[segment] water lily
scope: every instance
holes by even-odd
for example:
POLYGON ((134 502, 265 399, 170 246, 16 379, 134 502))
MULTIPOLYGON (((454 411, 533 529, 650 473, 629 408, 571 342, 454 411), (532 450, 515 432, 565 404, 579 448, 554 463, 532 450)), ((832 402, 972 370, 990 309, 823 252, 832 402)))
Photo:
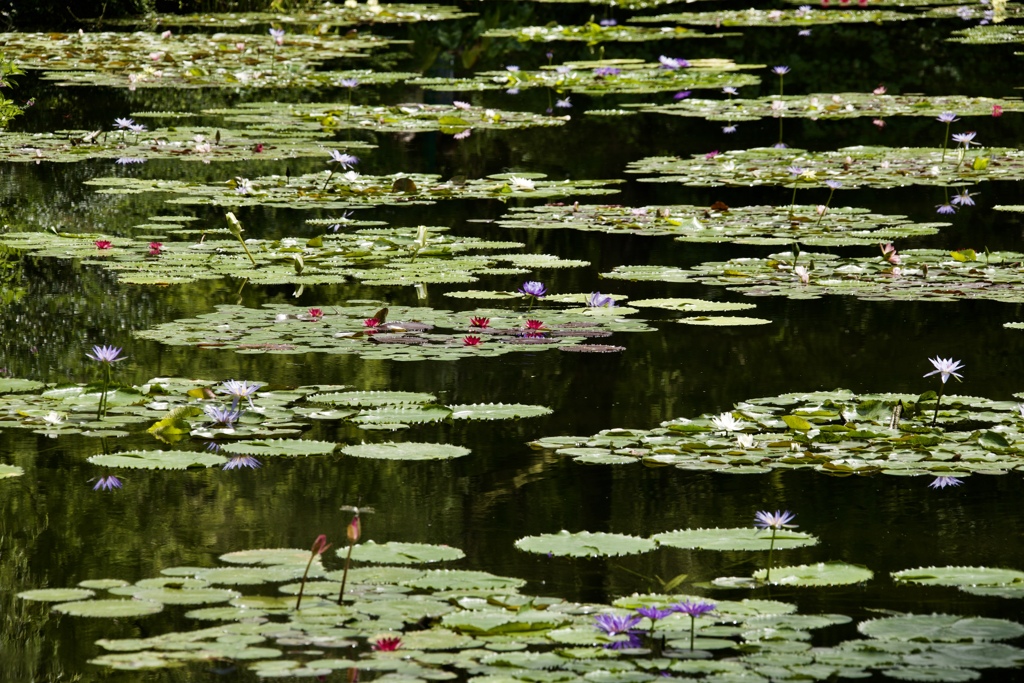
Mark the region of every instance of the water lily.
POLYGON ((98 479, 96 484, 93 486, 93 490, 107 490, 120 489, 124 486, 118 477, 110 475, 98 479))
POLYGON ((960 145, 967 149, 972 144, 976 145, 980 144, 973 141, 976 136, 975 130, 963 133, 953 134, 952 139, 960 145))
POLYGON ((636 615, 627 615, 623 616, 610 614, 599 614, 595 616, 595 627, 602 631, 608 635, 616 635, 626 633, 632 629, 641 621, 641 617, 636 615))
POLYGON ((488 327, 490 323, 490 319, 488 317, 474 316, 470 318, 470 322, 471 326, 483 329, 488 327))
POLYGON ((339 165, 347 171, 360 161, 356 156, 341 152, 337 150, 332 150, 330 153, 331 160, 339 165))
POLYGON ((106 250, 112 248, 112 242, 108 240, 96 240, 95 243, 96 248, 100 250, 106 250))
POLYGON ((464 140, 471 136, 471 129, 468 128, 458 133, 453 134, 453 138, 456 140, 464 140))
POLYGON ((525 329, 533 331, 537 331, 545 329, 543 321, 538 320, 534 319, 528 319, 525 323, 525 329))
POLYGON ((363 320, 363 326, 369 328, 376 328, 381 325, 381 321, 376 318, 369 318, 363 320))
POLYGON ((557 99, 555 103, 555 108, 572 108, 573 105, 571 104, 570 97, 567 97, 563 99, 557 99))
POLYGON ((282 45, 284 41, 285 31, 284 29, 279 29, 269 28, 269 34, 278 46, 282 45))
POLYGON ((241 416, 241 411, 234 408, 228 408, 216 405, 208 404, 203 407, 203 411, 212 422, 216 425, 222 425, 226 428, 232 428, 241 416))
POLYGON ((305 584, 307 580, 309 570, 313 561, 324 552, 332 546, 327 541, 327 536, 320 533, 314 541, 311 550, 311 554, 301 580, 300 589, 297 597, 296 608, 296 612, 300 609, 304 591, 305 584))
POLYGON ((92 349, 92 353, 87 353, 86 356, 95 361, 108 364, 125 359, 119 355, 122 350, 120 347, 95 345, 92 349))
POLYGON ((374 651, 382 651, 386 652, 398 650, 402 646, 402 641, 401 637, 393 636, 386 636, 375 639, 371 646, 374 651))
POLYGON ((227 394, 233 397, 232 409, 235 409, 241 399, 247 399, 251 408, 255 408, 252 399, 252 395, 262 386, 258 383, 250 383, 246 381, 228 380, 223 383, 220 388, 222 392, 227 394))
POLYGON ((940 122, 946 123, 946 132, 943 138, 943 149, 940 163, 944 161, 947 149, 947 141, 949 138, 949 132, 951 123, 959 120, 954 112, 947 111, 940 113, 936 120, 940 122))
POLYGON ((928 486, 931 488, 941 488, 961 486, 963 482, 958 477, 944 476, 938 476, 928 486))
POLYGON ((160 242, 155 241, 149 243, 148 247, 150 256, 159 256, 161 253, 164 245, 160 242))
POLYGON ((672 611, 688 615, 691 621, 690 626, 690 650, 694 650, 695 624, 695 619, 711 612, 715 609, 715 604, 698 600, 692 603, 689 599, 682 602, 673 604, 671 607, 672 611))
POLYGON ((739 431, 745 428, 748 424, 741 420, 737 420, 730 412, 725 412, 720 415, 711 418, 712 425, 720 431, 729 432, 739 431))
POLYGON ((129 118, 115 118, 115 124, 116 128, 123 130, 129 129, 134 123, 133 119, 129 118))
POLYGON ((508 177, 507 182, 510 188, 514 191, 520 191, 527 192, 536 190, 535 185, 533 180, 512 175, 508 177))
POLYGON ((547 292, 545 285, 541 282, 537 281, 526 281, 518 290, 518 292, 526 296, 536 299, 544 297, 547 292))
POLYGON ((351 90, 357 88, 359 84, 359 80, 356 78, 344 78, 337 81, 340 86, 351 90))
POLYGON ((948 215, 956 213, 956 207, 948 203, 936 205, 936 212, 939 214, 948 215))
POLYGON ((324 314, 322 309, 318 308, 311 308, 307 311, 307 315, 315 322, 317 322, 322 318, 324 314))
POLYGON ((795 514, 788 511, 781 511, 776 510, 774 514, 768 511, 760 511, 755 514, 755 526, 761 529, 771 529, 772 534, 770 544, 768 562, 765 579, 766 582, 770 582, 770 573, 773 567, 773 550, 777 532, 784 528, 793 528, 797 526, 789 523, 795 518, 795 514))
POLYGON ((478 346, 482 341, 479 336, 471 335, 467 335, 462 339, 464 346, 478 346))
POLYGON ((230 458, 228 462, 223 465, 222 469, 227 470, 242 469, 240 468, 256 469, 262 466, 261 462, 256 458, 252 456, 238 455, 230 458))
POLYGON ((753 435, 747 434, 737 434, 736 436, 738 447, 745 449, 752 449, 758 447, 753 435))
POLYGON ((898 254, 896 249, 891 242, 879 244, 882 254, 882 258, 892 264, 897 265, 901 263, 901 256, 898 254))
POLYGON ((642 617, 645 617, 654 622, 664 618, 674 613, 675 610, 668 608, 663 609, 655 606, 644 606, 636 609, 636 613, 642 617))
POLYGON ((964 367, 961 362, 952 358, 944 359, 937 356, 935 359, 927 359, 931 362, 935 369, 922 376, 927 377, 937 374, 941 374, 941 380, 944 385, 951 375, 959 381, 962 381, 962 377, 957 371, 964 367))
POLYGON ((610 308, 614 307, 615 303, 613 297, 609 295, 602 295, 598 290, 590 294, 586 302, 586 306, 594 308, 601 307, 610 308))
POLYGON ((455 108, 462 110, 467 110, 471 109, 471 105, 467 102, 455 100, 452 104, 455 108))
POLYGON ((971 198, 978 193, 971 193, 966 190, 968 189, 963 189, 961 192, 951 198, 950 203, 960 206, 974 206, 976 202, 971 198))

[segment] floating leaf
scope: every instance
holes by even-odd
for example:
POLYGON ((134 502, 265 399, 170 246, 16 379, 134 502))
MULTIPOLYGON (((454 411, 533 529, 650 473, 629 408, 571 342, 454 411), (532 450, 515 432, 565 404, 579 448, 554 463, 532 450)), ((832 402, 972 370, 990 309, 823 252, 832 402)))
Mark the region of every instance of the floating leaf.
POLYGON ((1016 622, 1003 619, 955 616, 938 614, 924 615, 908 614, 865 621, 858 624, 858 631, 870 637, 883 639, 934 642, 952 642, 1006 640, 1024 635, 1024 626, 1016 622))
POLYGON ((547 415, 551 413, 551 409, 543 406, 520 404, 500 404, 490 403, 486 404, 461 404, 449 406, 452 419, 483 420, 517 419, 547 415))
MULTIPOLYGON (((382 544, 378 544, 371 540, 352 547, 352 559, 356 561, 386 564, 415 564, 457 560, 464 557, 464 553, 459 549, 448 546, 417 543, 390 542, 382 544)), ((346 554, 349 550, 338 548, 338 554, 346 554)))
MULTIPOLYGON (((710 529, 690 529, 654 534, 651 539, 662 545, 678 548, 729 551, 746 551, 769 550, 772 544, 772 533, 752 528, 714 528, 710 529)), ((788 530, 775 531, 774 546, 778 550, 816 545, 820 540, 810 534, 788 530)))
POLYGON ((468 448, 447 444, 404 442, 384 442, 386 443, 352 445, 342 448, 342 453, 354 457, 397 460, 424 460, 447 459, 465 456, 471 452, 468 448))
POLYGON ((225 444, 220 451, 238 455, 261 456, 299 456, 328 455, 333 452, 337 444, 331 442, 296 439, 276 439, 272 440, 244 441, 225 444))
POLYGON ((83 588, 55 588, 51 589, 38 589, 25 591, 18 593, 18 597, 24 599, 33 601, 54 602, 66 602, 78 600, 83 600, 94 596, 96 592, 83 588))
POLYGON ((218 465, 223 465, 228 459, 215 453, 178 451, 127 451, 114 454, 100 454, 87 458, 92 464, 104 466, 137 469, 172 469, 205 468, 218 465))
POLYGON ((516 541, 515 545, 518 549, 529 552, 570 557, 599 557, 635 554, 652 550, 657 546, 653 541, 634 536, 597 532, 581 532, 571 533, 564 530, 556 534, 546 534, 525 537, 516 541))
POLYGON ((103 600, 82 600, 54 605, 53 610, 72 616, 115 618, 138 617, 158 613, 163 609, 163 605, 158 602, 132 599, 128 600, 120 599, 107 599, 103 600))
POLYGON ((921 584, 926 585, 939 585, 963 587, 970 586, 1014 586, 1024 584, 1024 572, 1011 569, 958 566, 947 566, 945 567, 924 567, 893 572, 892 576, 895 581, 921 584))
POLYGON ((24 470, 19 466, 0 464, 0 479, 24 475, 24 470))
MULTIPOLYGON (((839 562, 827 562, 810 565, 805 565, 782 567, 776 567, 771 570, 771 584, 777 585, 807 587, 818 586, 844 585, 864 582, 870 580, 873 576, 873 572, 865 567, 839 562)), ((768 570, 763 569, 754 572, 754 578, 760 581, 764 581, 768 570)))

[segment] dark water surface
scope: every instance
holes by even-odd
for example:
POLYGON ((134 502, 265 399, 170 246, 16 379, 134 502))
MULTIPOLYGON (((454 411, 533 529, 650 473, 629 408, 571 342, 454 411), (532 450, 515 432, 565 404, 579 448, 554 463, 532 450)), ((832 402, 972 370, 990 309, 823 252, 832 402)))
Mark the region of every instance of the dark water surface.
MULTIPOLYGON (((296 300, 292 287, 258 287, 228 280, 162 288, 119 286, 110 272, 31 256, 20 259, 25 297, 0 309, 0 365, 9 375, 53 382, 93 378, 85 352, 94 344, 122 345, 130 358, 116 367, 119 380, 137 383, 159 376, 252 380, 278 385, 347 384, 357 389, 432 391, 443 403, 518 402, 548 405, 554 414, 525 421, 417 426, 395 437, 324 422, 307 436, 347 443, 394 438, 464 444, 473 455, 449 462, 385 462, 339 456, 270 459, 257 471, 127 472, 124 489, 110 495, 90 489, 98 470, 85 459, 108 448, 155 447, 141 437, 111 444, 83 437, 46 438, 23 430, 0 433, 0 461, 24 467, 26 476, 0 481, 0 681, 219 681, 203 666, 151 673, 111 673, 85 663, 101 652, 94 640, 184 627, 171 615, 137 623, 65 618, 12 596, 18 591, 108 577, 136 581, 176 565, 213 566, 222 553, 254 547, 306 547, 318 532, 342 540, 348 518, 338 507, 360 500, 378 509, 363 521, 366 539, 450 544, 468 555, 454 566, 528 579, 524 592, 594 602, 656 587, 642 576, 689 574, 693 582, 751 573, 764 559, 759 553, 688 552, 666 548, 626 559, 574 560, 525 554, 512 547, 517 537, 569 529, 647 535, 676 528, 751 526, 756 510, 789 509, 822 544, 781 554, 784 564, 840 560, 871 567, 876 577, 864 585, 824 589, 763 588, 750 592, 707 592, 712 598, 769 597, 795 602, 803 613, 838 612, 858 620, 889 611, 1019 617, 1020 602, 971 596, 954 589, 894 586, 888 572, 929 565, 982 565, 1024 569, 1020 475, 973 476, 959 489, 929 490, 927 477, 832 477, 806 471, 737 476, 633 466, 583 466, 524 445, 539 436, 588 435, 610 427, 652 428, 665 419, 727 410, 746 398, 820 389, 918 393, 934 387, 927 357, 952 356, 967 366, 958 392, 1007 401, 1024 388, 1024 332, 1002 329, 1002 323, 1024 319, 1022 306, 987 302, 938 303, 868 302, 840 296, 810 302, 748 297, 713 286, 602 281, 597 274, 625 264, 693 264, 740 255, 759 256, 780 248, 679 243, 668 237, 611 236, 594 232, 504 230, 486 222, 507 208, 496 201, 454 201, 427 207, 384 207, 358 215, 399 225, 448 225, 457 234, 524 241, 536 252, 591 261, 590 268, 535 272, 553 292, 605 290, 631 297, 692 297, 757 303, 753 314, 773 321, 758 328, 685 327, 648 308, 654 331, 616 335, 609 341, 628 347, 623 354, 516 353, 496 358, 400 363, 345 356, 239 355, 219 350, 171 347, 132 338, 132 332, 228 303, 320 305, 364 298, 443 308, 469 308, 472 302, 442 296, 450 288, 510 289, 523 279, 490 277, 464 287, 429 286, 426 302, 407 289, 347 285, 310 287, 296 300)), ((647 156, 687 154, 771 144, 777 134, 776 121, 741 123, 735 136, 722 135, 719 123, 654 115, 607 119, 583 113, 629 101, 669 101, 672 93, 634 98, 573 96, 572 122, 560 129, 475 133, 463 143, 441 134, 398 135, 358 133, 380 146, 360 155, 362 173, 417 171, 474 177, 502 171, 540 171, 557 178, 628 178, 621 195, 598 200, 637 206, 660 203, 788 204, 787 188, 701 188, 639 183, 622 172, 628 162, 647 156)), ((740 28, 743 37, 605 46, 605 56, 729 57, 738 62, 790 65, 786 93, 869 91, 883 82, 891 93, 1017 95, 1019 62, 1011 46, 965 46, 942 42, 961 20, 909 22, 898 26, 815 27, 810 38, 796 38, 796 28, 740 28)), ((154 162, 128 169, 105 162, 0 166, 0 206, 7 225, 122 234, 156 213, 195 212, 203 225, 220 226, 222 209, 166 207, 162 195, 100 196, 81 181, 114 173, 153 177, 222 178, 323 169, 323 159, 257 165, 154 162)), ((54 87, 30 74, 20 78, 14 97, 37 102, 13 127, 19 130, 104 127, 134 111, 210 107, 255 100, 338 101, 339 92, 125 91, 54 87)), ((1022 219, 990 207, 1021 202, 1019 183, 986 182, 974 208, 951 217, 952 227, 933 237, 901 241, 901 247, 1021 249, 1022 219)), ((832 149, 846 145, 935 146, 944 127, 930 118, 892 118, 881 132, 867 118, 841 122, 785 121, 787 143, 810 149, 832 149)), ((843 191, 835 202, 931 221, 942 198, 939 188, 843 191)), ((456 54, 439 45, 442 28, 474 26, 471 20, 374 31, 417 40, 401 69, 429 66, 430 73, 462 72, 456 54)), ((492 41, 477 68, 536 67, 553 48, 556 62, 586 55, 588 48, 573 44, 529 45, 492 41)), ((305 220, 331 212, 245 209, 236 211, 251 237, 315 234, 305 220)), ((583 20, 598 8, 479 2, 466 9, 517 16, 528 24, 583 20)), ((1020 115, 970 120, 984 144, 1013 147, 1024 142, 1020 115)), ((447 101, 450 94, 366 86, 354 93, 359 102, 447 101)), ((547 106, 546 92, 473 94, 474 103, 542 112, 547 106)), ((984 680, 1013 680, 1019 672, 985 672, 984 680)), ((827 190, 808 190, 801 201, 824 202, 827 190)), ((762 94, 778 87, 774 75, 764 70, 762 94)), ((874 254, 877 247, 845 247, 841 254, 874 254)), ((658 11, 707 9, 707 5, 678 5, 658 11)))

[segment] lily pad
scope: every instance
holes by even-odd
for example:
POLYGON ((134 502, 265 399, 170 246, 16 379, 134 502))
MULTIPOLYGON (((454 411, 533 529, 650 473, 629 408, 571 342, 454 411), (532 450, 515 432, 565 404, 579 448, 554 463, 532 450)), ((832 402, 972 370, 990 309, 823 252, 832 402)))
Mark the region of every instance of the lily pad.
MULTIPOLYGON (((545 67, 538 71, 487 71, 479 73, 471 79, 424 77, 411 79, 407 82, 431 90, 477 91, 482 90, 516 90, 535 87, 550 88, 560 93, 568 92, 596 95, 618 93, 651 93, 684 90, 734 88, 760 84, 760 78, 751 74, 738 73, 739 70, 760 68, 764 65, 737 64, 729 59, 692 59, 686 68, 665 69, 660 63, 647 63, 638 59, 612 59, 592 61, 571 62, 558 66, 545 67)), ((538 35, 558 35, 560 27, 538 27, 538 35)), ((634 26, 634 35, 654 35, 649 32, 638 31, 634 26)))
POLYGON ((343 447, 340 452, 350 456, 364 458, 396 460, 425 460, 448 459, 465 456, 471 452, 468 448, 447 444, 406 442, 384 442, 386 443, 352 445, 343 447))
MULTIPOLYGON (((776 567, 771 570, 771 584, 776 585, 806 587, 844 585, 860 583, 870 580, 873 576, 873 572, 865 567, 841 562, 825 562, 811 565, 805 565, 782 567, 776 567)), ((768 570, 762 569, 754 572, 754 578, 760 581, 764 581, 768 570)))
POLYGON ((486 404, 460 404, 449 406, 452 419, 483 420, 517 419, 547 415, 551 413, 551 409, 543 406, 520 404, 500 404, 490 403, 486 404))
POLYGON ((892 576, 895 581, 913 583, 925 585, 939 585, 963 587, 984 586, 1011 586, 1024 585, 1024 572, 1012 569, 960 566, 947 566, 945 567, 924 567, 893 572, 892 576))
POLYGON ((102 600, 82 600, 54 605, 53 610, 72 616, 107 618, 115 618, 138 617, 154 614, 162 611, 163 605, 157 602, 133 599, 106 599, 102 600))
POLYGON ((87 459, 94 465, 135 469, 172 469, 205 468, 224 464, 228 459, 215 453, 179 451, 127 451, 114 454, 98 454, 87 459))
POLYGON ((595 45, 605 42, 644 42, 656 40, 691 38, 715 38, 736 35, 723 33, 707 34, 680 26, 669 29, 640 27, 624 25, 604 25, 591 21, 581 25, 570 26, 554 25, 507 28, 490 28, 482 36, 486 38, 513 38, 521 42, 535 42, 546 43, 557 41, 585 42, 589 45, 595 45))
POLYGON ((220 451, 238 455, 261 456, 297 456, 328 455, 332 453, 337 446, 334 442, 294 439, 273 439, 275 440, 245 441, 225 444, 220 451))
POLYGON ((19 466, 0 464, 0 479, 20 476, 24 474, 24 470, 19 466))
POLYGON ((768 324, 773 321, 767 319, 751 317, 723 316, 694 316, 696 317, 678 318, 676 322, 692 325, 713 326, 717 327, 730 326, 750 326, 768 324))
POLYGON ((84 588, 54 588, 52 589, 40 589, 25 591, 18 593, 18 597, 26 600, 48 602, 66 602, 78 600, 83 600, 95 596, 95 591, 84 588))
POLYGON ((573 204, 510 208, 510 213, 495 222, 502 227, 540 229, 567 229, 656 236, 671 235, 683 242, 725 242, 762 245, 799 243, 820 246, 834 246, 860 244, 870 245, 903 237, 935 234, 944 223, 913 223, 904 216, 878 214, 862 208, 835 206, 819 216, 815 206, 725 206, 661 205, 638 207, 599 204, 593 205, 573 204))
MULTIPOLYGON (((352 559, 356 561, 385 564, 416 564, 458 560, 464 557, 464 553, 459 549, 448 546, 419 543, 413 543, 391 542, 379 544, 371 540, 352 547, 352 559)), ((347 554, 347 549, 338 548, 338 554, 347 554)))
MULTIPOLYGON (((753 528, 714 528, 710 529, 689 529, 655 534, 650 538, 661 545, 678 548, 729 551, 746 551, 769 550, 772 545, 772 533, 753 528)), ((820 540, 810 534, 788 530, 775 531, 774 546, 778 550, 816 545, 820 540)))
POLYGON ((656 545, 653 541, 634 536, 597 532, 581 532, 571 533, 564 530, 558 533, 524 537, 516 541, 515 545, 518 549, 529 552, 559 556, 576 557, 609 557, 642 553, 655 549, 656 545))
POLYGON ((773 147, 728 151, 713 155, 695 155, 689 159, 674 157, 651 157, 630 163, 626 172, 652 174, 656 177, 641 178, 640 182, 676 182, 691 186, 744 186, 775 185, 808 189, 826 187, 826 181, 837 181, 847 188, 867 187, 888 188, 921 185, 937 187, 971 184, 987 180, 1024 180, 1024 153, 1012 148, 982 148, 968 152, 954 150, 945 154, 941 148, 899 148, 858 146, 829 151, 812 152, 795 148, 777 149, 773 147), (794 177, 789 168, 800 168, 800 175, 794 177))
POLYGON ((938 614, 924 615, 909 614, 869 620, 858 624, 858 631, 872 638, 930 642, 953 642, 1006 640, 1016 638, 1024 634, 1024 626, 1016 622, 1003 619, 968 617, 938 614))

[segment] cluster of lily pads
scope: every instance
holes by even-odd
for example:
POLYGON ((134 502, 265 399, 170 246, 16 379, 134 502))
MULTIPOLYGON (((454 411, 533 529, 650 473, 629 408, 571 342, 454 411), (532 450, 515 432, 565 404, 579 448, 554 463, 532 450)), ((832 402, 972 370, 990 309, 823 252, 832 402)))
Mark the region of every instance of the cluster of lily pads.
MULTIPOLYGON (((412 442, 379 442, 347 445, 302 438, 302 432, 321 421, 345 421, 367 431, 398 431, 417 425, 447 421, 519 419, 547 415, 551 409, 538 405, 491 403, 444 405, 431 393, 394 391, 359 391, 343 385, 319 385, 271 388, 259 383, 232 380, 222 383, 194 379, 159 377, 137 386, 125 386, 113 381, 111 366, 124 358, 119 347, 95 347, 90 356, 104 367, 103 382, 52 385, 19 378, 0 378, 0 429, 25 429, 50 438, 72 435, 101 438, 149 435, 174 450, 135 449, 106 452, 89 457, 90 463, 107 467, 137 469, 182 469, 221 466, 225 469, 260 467, 260 457, 331 455, 336 451, 352 457, 411 460, 441 459, 468 455, 470 450, 455 445, 412 442)), ((23 475, 22 467, 0 464, 0 478, 23 475)), ((96 488, 120 487, 119 479, 104 476, 96 488)))
POLYGON ((924 249, 898 251, 889 243, 882 243, 880 255, 875 257, 841 257, 830 253, 791 251, 772 254, 764 258, 742 257, 723 262, 701 264, 690 269, 672 266, 620 266, 601 276, 609 279, 638 281, 687 282, 722 285, 750 296, 785 296, 792 299, 812 299, 831 294, 849 295, 868 300, 956 301, 977 299, 1017 303, 1024 301, 1024 254, 1016 252, 989 252, 966 249, 951 251, 924 249))
MULTIPOLYGON (((109 669, 142 670, 230 660, 261 677, 296 678, 365 671, 400 678, 434 679, 460 673, 490 680, 534 681, 538 676, 613 681, 656 681, 662 676, 705 676, 709 680, 864 677, 875 671, 903 680, 963 681, 977 678, 980 671, 1024 664, 1024 650, 1004 642, 1024 635, 1024 626, 1011 620, 939 614, 903 614, 859 620, 855 636, 837 641, 834 627, 854 621, 844 614, 799 614, 795 603, 755 598, 714 600, 686 593, 632 594, 605 604, 579 603, 518 592, 525 582, 484 572, 449 568, 465 556, 458 548, 414 543, 354 542, 337 550, 333 563, 345 561, 345 570, 325 568, 329 545, 321 535, 311 551, 287 548, 243 550, 222 555, 219 567, 168 567, 157 576, 132 583, 116 578, 83 580, 77 587, 37 589, 19 593, 22 599, 53 605, 51 609, 70 617, 143 619, 158 612, 184 610, 183 618, 200 627, 135 637, 101 638, 96 644, 105 651, 90 662, 109 669), (433 569, 422 566, 440 563, 447 568, 433 569), (364 565, 349 570, 348 561, 364 565)), ((958 586, 998 592, 1024 580, 1021 572, 977 567, 937 567, 894 572, 897 582, 958 586)), ((782 585, 817 585, 800 579, 782 585)))
POLYGON ((936 234, 945 223, 914 223, 904 216, 877 214, 858 207, 834 207, 820 206, 750 206, 732 207, 720 202, 708 207, 685 205, 630 207, 620 205, 584 204, 577 203, 570 205, 549 204, 531 207, 512 207, 509 213, 495 221, 499 226, 511 228, 551 229, 566 228, 575 230, 654 236, 670 235, 683 242, 726 242, 738 244, 789 245, 795 242, 817 246, 869 245, 900 238, 936 234))
MULTIPOLYGON (((611 428, 590 436, 552 436, 531 441, 532 448, 549 450, 583 464, 667 466, 688 470, 743 474, 766 473, 775 470, 809 469, 836 476, 883 474, 903 476, 931 475, 942 478, 937 487, 960 483, 956 479, 975 474, 1000 474, 1021 469, 1024 458, 1024 407, 1014 402, 956 395, 946 396, 930 391, 918 396, 902 394, 859 394, 844 390, 824 392, 791 393, 739 402, 731 412, 670 420, 653 429, 611 428)), ((944 381, 960 367, 959 363, 933 362, 944 381)))

